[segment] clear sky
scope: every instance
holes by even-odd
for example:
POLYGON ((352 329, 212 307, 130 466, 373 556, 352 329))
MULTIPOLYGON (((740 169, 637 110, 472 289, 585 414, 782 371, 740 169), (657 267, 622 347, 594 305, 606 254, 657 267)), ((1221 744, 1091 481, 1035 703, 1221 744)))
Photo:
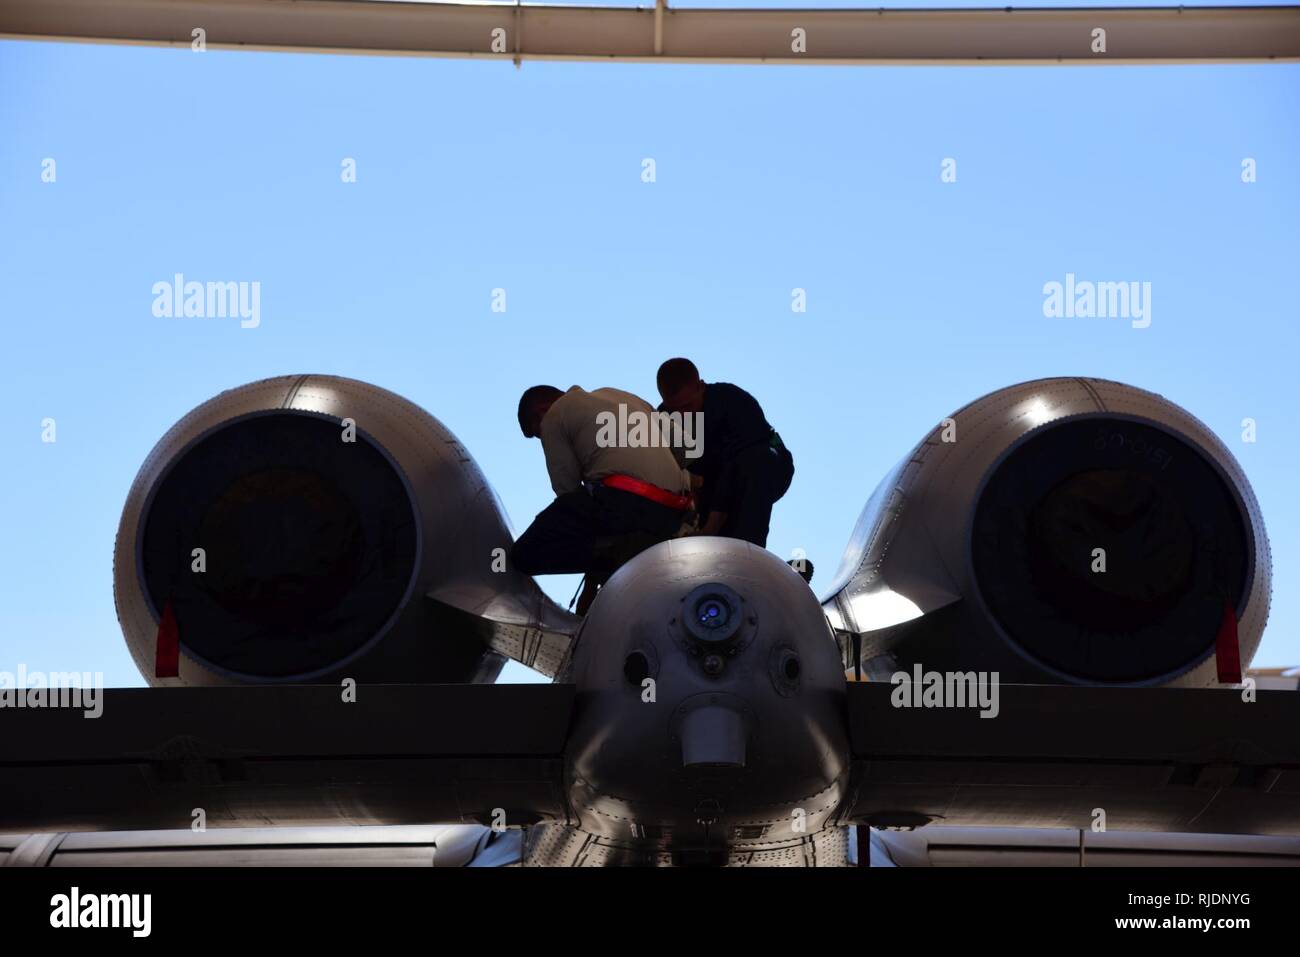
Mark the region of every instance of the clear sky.
MULTIPOLYGON (((1256 665, 1300 664, 1296 475, 1300 473, 1297 300, 1300 253, 1300 66, 989 68, 752 67, 475 62, 0 42, 0 428, 4 451, 0 496, 7 505, 0 550, 0 669, 103 671, 108 685, 142 685, 116 626, 110 573, 115 530, 127 490, 152 444, 186 411, 223 389, 265 376, 313 371, 359 377, 406 395, 444 421, 479 460, 519 530, 551 497, 539 446, 518 435, 514 405, 527 384, 618 386, 652 398, 659 361, 690 354, 708 379, 736 382, 755 393, 797 457, 794 486, 776 509, 769 546, 783 557, 802 547, 827 585, 859 511, 880 477, 942 417, 981 393, 1049 374, 1111 377, 1159 392, 1206 421, 1241 460, 1263 507, 1274 555, 1274 610, 1256 665), (154 318, 152 285, 180 271, 190 279, 261 282, 261 325, 154 318), (1152 282, 1151 327, 1120 321, 1045 318, 1042 287, 1071 271, 1083 279, 1152 282), (791 313, 793 288, 807 290, 807 314, 791 313), (58 442, 41 443, 41 421, 56 419, 58 442), (1258 420, 1258 442, 1242 443, 1244 417, 1258 420), (507 312, 491 312, 492 289, 506 289, 507 312), (940 182, 944 158, 956 159, 957 182, 940 182), (357 183, 341 182, 344 158, 356 160, 357 183), (1256 161, 1257 183, 1241 182, 1244 158, 1256 161), (641 182, 644 158, 655 159, 657 181, 641 182), (57 181, 41 182, 44 159, 56 160, 57 181)), ((542 580, 566 604, 575 581, 542 580)))

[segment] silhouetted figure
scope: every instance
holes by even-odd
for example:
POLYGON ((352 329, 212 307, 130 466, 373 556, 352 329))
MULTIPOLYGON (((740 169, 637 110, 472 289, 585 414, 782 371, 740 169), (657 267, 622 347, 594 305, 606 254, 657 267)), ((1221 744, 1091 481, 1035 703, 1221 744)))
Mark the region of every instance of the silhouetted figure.
POLYGON ((728 383, 703 383, 695 365, 686 358, 674 358, 663 363, 657 373, 657 385, 663 401, 660 410, 687 415, 702 413, 702 453, 696 459, 684 458, 685 466, 697 479, 696 508, 703 521, 698 534, 734 537, 765 547, 773 504, 787 492, 794 473, 793 457, 766 419, 758 402, 747 391, 728 383))

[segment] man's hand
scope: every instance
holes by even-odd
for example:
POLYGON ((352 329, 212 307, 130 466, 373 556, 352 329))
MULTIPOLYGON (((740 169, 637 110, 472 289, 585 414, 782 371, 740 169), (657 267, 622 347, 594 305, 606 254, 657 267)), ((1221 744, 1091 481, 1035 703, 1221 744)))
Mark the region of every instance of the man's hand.
POLYGON ((725 523, 727 517, 726 513, 722 513, 717 511, 710 512, 707 521, 693 534, 702 536, 707 535, 711 536, 719 533, 725 523))

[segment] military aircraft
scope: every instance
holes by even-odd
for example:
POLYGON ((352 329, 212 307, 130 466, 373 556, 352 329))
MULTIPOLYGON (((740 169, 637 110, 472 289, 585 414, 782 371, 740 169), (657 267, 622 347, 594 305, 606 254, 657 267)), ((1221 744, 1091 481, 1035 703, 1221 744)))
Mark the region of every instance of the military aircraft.
MULTIPOLYGON (((862 512, 835 580, 820 600, 796 571, 768 551, 734 539, 679 538, 643 551, 608 580, 585 619, 569 615, 508 563, 511 534, 493 490, 464 446, 428 412, 383 388, 336 376, 297 374, 223 391, 182 418, 147 456, 124 505, 113 558, 116 607, 128 647, 151 689, 107 690, 98 719, 68 708, 0 711, 0 830, 36 836, 8 840, 13 862, 196 862, 212 847, 243 863, 276 844, 266 827, 292 828, 296 849, 436 847, 442 862, 556 865, 840 865, 917 856, 887 830, 1009 828, 1092 834, 1092 846, 1158 852, 1141 834, 1255 835, 1267 860, 1300 860, 1300 695, 1243 681, 1267 619, 1272 569, 1260 508, 1236 460, 1202 422, 1160 396, 1105 379, 1051 378, 1000 389, 943 418, 882 481, 862 512), (493 685, 507 658, 557 679, 549 685, 493 685)), ((1249 858, 1249 840, 1227 848, 1249 858)))
MULTIPOLYGON (((0 710, 0 859, 11 864, 301 863, 838 865, 987 861, 1293 863, 1300 858, 1300 700, 1293 675, 1248 672, 1267 619, 1271 568, 1262 516, 1238 463, 1205 425, 1163 398, 1117 383, 1085 378, 1043 379, 991 393, 942 420, 882 482, 862 514, 834 583, 820 600, 793 569, 762 549, 720 538, 677 539, 644 552, 614 575, 584 620, 568 615, 506 561, 511 538, 495 496, 465 448, 427 412, 383 389, 338 377, 302 374, 245 385, 199 406, 165 435, 143 465, 122 514, 113 567, 119 621, 149 690, 111 690, 94 721, 71 709, 0 710), (540 687, 492 684, 508 657, 558 680, 540 687)), ((219 48, 561 60, 774 64, 1094 64, 1293 61, 1300 58, 1300 7, 909 10, 646 9, 337 0, 0 0, 0 37, 219 48)))

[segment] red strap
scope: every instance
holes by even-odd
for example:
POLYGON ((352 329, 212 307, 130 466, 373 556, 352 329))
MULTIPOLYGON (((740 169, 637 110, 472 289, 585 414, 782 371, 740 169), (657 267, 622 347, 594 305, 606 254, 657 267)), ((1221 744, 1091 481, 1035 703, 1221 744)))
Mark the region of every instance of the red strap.
POLYGON ((691 507, 692 499, 688 496, 673 493, 654 485, 624 474, 616 473, 605 477, 600 481, 605 486, 632 493, 677 511, 684 511, 691 507))
POLYGON ((179 677, 179 629, 170 599, 163 610, 157 633, 156 648, 155 676, 160 678, 179 677))
POLYGON ((1223 617, 1216 638, 1216 659, 1219 683, 1227 684, 1240 684, 1242 679, 1237 623, 1234 610, 1225 602, 1223 617))

